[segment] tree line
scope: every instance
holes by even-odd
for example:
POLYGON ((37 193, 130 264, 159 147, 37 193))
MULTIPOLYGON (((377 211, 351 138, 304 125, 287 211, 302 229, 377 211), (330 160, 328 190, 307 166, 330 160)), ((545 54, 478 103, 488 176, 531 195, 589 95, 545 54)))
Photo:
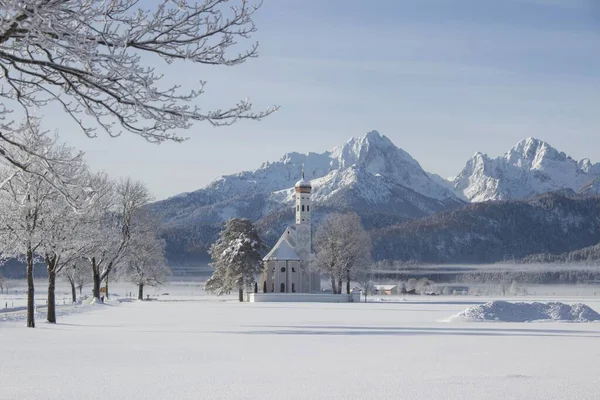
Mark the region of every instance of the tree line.
POLYGON ((144 209, 152 197, 146 186, 141 182, 130 179, 114 180, 104 173, 90 171, 82 154, 60 142, 57 137, 40 131, 38 126, 32 125, 23 128, 19 134, 20 141, 27 144, 27 149, 11 148, 12 157, 20 164, 27 166, 27 170, 0 168, 0 179, 3 183, 0 189, 0 247, 2 260, 17 259, 25 263, 27 283, 27 327, 34 327, 34 291, 33 269, 36 262, 45 264, 48 279, 47 322, 56 323, 55 289, 57 276, 61 276, 70 284, 73 300, 76 301, 76 288, 80 291, 88 278, 93 284, 93 297, 101 301, 101 284, 109 279, 124 279, 139 286, 139 298, 143 296, 143 286, 160 284, 169 271, 164 256, 164 241, 159 238, 157 222, 144 209), (53 180, 45 179, 52 170, 53 180))
POLYGON ((204 109, 193 103, 205 93, 206 82, 199 79, 195 84, 186 79, 178 84, 171 67, 164 73, 158 67, 186 62, 198 66, 235 66, 258 56, 258 43, 247 43, 256 29, 252 16, 261 6, 248 0, 220 0, 140 2, 136 0, 76 1, 9 0, 0 2, 0 194, 0 249, 3 258, 17 257, 26 264, 28 287, 27 325, 34 327, 33 268, 35 261, 42 260, 48 272, 49 302, 48 321, 55 322, 53 291, 57 276, 64 275, 73 288, 81 284, 82 268, 90 268, 94 298, 100 298, 100 286, 122 270, 140 285, 140 297, 145 285, 152 284, 166 268, 162 263, 164 244, 156 236, 155 222, 142 212, 151 195, 142 183, 130 180, 116 182, 102 173, 91 173, 82 156, 43 131, 39 114, 44 110, 55 113, 58 109, 75 130, 93 139, 101 132, 113 138, 127 132, 153 143, 185 141, 181 133, 198 121, 214 126, 229 125, 243 119, 259 120, 275 111, 277 106, 254 112, 248 99, 228 107, 204 109))

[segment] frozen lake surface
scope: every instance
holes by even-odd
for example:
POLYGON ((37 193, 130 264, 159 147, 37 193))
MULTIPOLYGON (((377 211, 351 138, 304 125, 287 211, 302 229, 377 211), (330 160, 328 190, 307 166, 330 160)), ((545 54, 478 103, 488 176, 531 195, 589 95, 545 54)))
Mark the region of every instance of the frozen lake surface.
MULTIPOLYGON (((59 323, 53 326, 39 320, 37 329, 23 328, 24 322, 0 322, 0 338, 2 346, 0 369, 0 399, 353 399, 397 398, 448 399, 598 399, 598 361, 600 357, 600 323, 542 322, 538 323, 460 322, 441 322, 471 305, 485 303, 490 297, 451 296, 392 298, 366 304, 264 303, 249 304, 203 295, 197 286, 161 288, 171 295, 158 297, 166 301, 132 302, 88 307, 81 312, 59 316, 59 323)), ((582 302, 600 312, 600 298, 563 296, 549 299, 569 303, 582 302)), ((543 297, 528 296, 524 301, 544 301, 543 297)))

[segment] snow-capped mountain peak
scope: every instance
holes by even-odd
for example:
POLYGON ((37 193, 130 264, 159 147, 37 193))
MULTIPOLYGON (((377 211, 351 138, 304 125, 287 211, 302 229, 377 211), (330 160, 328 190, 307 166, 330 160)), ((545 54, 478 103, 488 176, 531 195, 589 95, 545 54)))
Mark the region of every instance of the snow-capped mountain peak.
POLYGON ((534 169, 543 169, 548 163, 559 162, 564 162, 570 158, 564 153, 559 151, 544 141, 530 137, 523 140, 516 144, 510 151, 506 153, 505 158, 508 162, 518 167, 534 169))
POLYGON ((538 194, 567 188, 577 191, 600 175, 600 164, 592 164, 589 159, 577 161, 553 147, 545 141, 530 137, 520 141, 501 157, 493 159, 484 154, 478 152, 468 161, 464 169, 452 181, 454 188, 468 200, 476 202, 490 200, 526 198, 538 194))
POLYGON ((187 213, 199 219, 218 221, 233 216, 245 216, 255 220, 279 209, 286 209, 293 200, 293 188, 304 167, 306 179, 310 180, 313 187, 313 200, 317 204, 326 205, 333 208, 359 210, 366 212, 385 212, 402 216, 414 216, 425 215, 463 203, 446 184, 442 184, 424 171, 416 160, 403 150, 394 145, 389 138, 374 130, 362 137, 352 138, 344 144, 324 153, 312 153, 304 154, 293 152, 285 154, 279 161, 263 163, 258 169, 220 177, 202 189, 184 195, 180 195, 156 204, 157 208, 168 208, 178 218, 186 218, 187 213))

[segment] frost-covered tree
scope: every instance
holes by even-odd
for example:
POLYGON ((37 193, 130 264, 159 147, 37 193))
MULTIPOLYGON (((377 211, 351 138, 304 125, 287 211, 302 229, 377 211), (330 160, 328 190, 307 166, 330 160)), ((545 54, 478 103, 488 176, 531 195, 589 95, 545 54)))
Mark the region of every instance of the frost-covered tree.
POLYGON ((193 102, 205 93, 205 82, 179 81, 185 85, 170 83, 180 78, 169 72, 174 64, 192 63, 201 66, 235 66, 257 56, 258 44, 246 42, 256 30, 252 17, 259 7, 246 0, 160 0, 153 2, 134 0, 91 1, 85 0, 59 1, 51 0, 2 0, 0 4, 0 140, 0 158, 23 170, 28 164, 19 163, 3 145, 22 147, 27 145, 14 137, 15 127, 10 118, 11 112, 31 119, 39 109, 52 106, 52 110, 61 109, 88 137, 95 137, 99 128, 114 137, 125 130, 155 143, 167 140, 182 141, 175 131, 188 128, 196 121, 205 121, 215 126, 231 124, 240 119, 260 119, 272 112, 274 108, 255 113, 247 99, 225 109, 204 110, 193 102))
POLYGON ((330 277, 333 293, 341 294, 344 280, 346 281, 346 292, 350 294, 350 283, 353 278, 354 270, 357 266, 370 263, 370 258, 372 245, 369 234, 365 231, 357 214, 350 213, 346 214, 333 214, 327 217, 317 230, 315 237, 315 264, 322 272, 330 277))
POLYGON ((121 180, 115 185, 111 185, 109 181, 102 178, 99 185, 98 193, 102 194, 103 202, 98 202, 98 206, 90 222, 89 237, 91 243, 89 252, 85 255, 91 265, 93 284, 93 296, 100 300, 100 285, 123 259, 133 236, 141 229, 138 216, 142 212, 144 207, 152 198, 148 189, 142 182, 129 179, 121 180))
MULTIPOLYGON (((44 220, 42 227, 43 244, 41 250, 48 274, 48 303, 47 322, 56 323, 55 287, 57 275, 80 261, 83 254, 90 250, 91 246, 90 242, 86 240, 89 217, 100 198, 94 195, 96 177, 87 170, 87 166, 82 163, 71 166, 70 173, 79 176, 79 185, 73 185, 68 194, 68 198, 84 206, 77 209, 73 208, 64 196, 57 196, 50 206, 52 211, 44 220)), ((72 294, 74 294, 74 289, 72 285, 72 294)))
POLYGON ((35 258, 45 256, 45 247, 52 224, 57 220, 58 209, 63 210, 72 206, 67 198, 72 199, 45 179, 44 175, 49 170, 62 181, 67 189, 74 188, 81 190, 80 175, 82 162, 79 155, 73 155, 73 150, 57 142, 57 138, 39 132, 34 125, 28 130, 23 132, 22 138, 28 150, 20 149, 13 155, 20 164, 27 165, 28 173, 19 170, 15 171, 4 169, 0 170, 4 184, 0 189, 0 241, 3 257, 16 257, 25 261, 28 287, 27 314, 27 327, 34 327, 34 293, 33 270, 35 258), (39 158, 37 154, 45 154, 45 158, 39 158))
POLYGON ((77 302, 77 292, 78 290, 81 297, 83 288, 84 287, 92 283, 92 278, 90 265, 88 261, 81 258, 77 258, 71 262, 71 264, 63 268, 61 275, 65 281, 69 283, 71 290, 73 304, 77 302))
POLYGON ((359 285, 364 294, 364 299, 367 303, 367 296, 372 293, 375 287, 374 282, 374 264, 369 262, 358 265, 354 272, 354 279, 359 285))
POLYGON ((139 228, 133 233, 131 239, 121 263, 122 267, 119 276, 126 280, 138 286, 138 300, 144 300, 144 288, 147 286, 159 286, 164 284, 167 277, 171 272, 167 264, 165 256, 165 241, 158 236, 158 228, 155 222, 151 220, 147 214, 138 216, 141 220, 139 224, 139 228))
POLYGON ((230 292, 237 289, 239 294, 239 301, 243 301, 243 289, 254 283, 256 276, 262 272, 262 258, 267 247, 260 237, 257 230, 249 220, 235 218, 227 221, 225 227, 221 232, 219 238, 211 247, 209 252, 213 261, 211 265, 215 270, 213 274, 206 283, 206 290, 219 295, 230 292))

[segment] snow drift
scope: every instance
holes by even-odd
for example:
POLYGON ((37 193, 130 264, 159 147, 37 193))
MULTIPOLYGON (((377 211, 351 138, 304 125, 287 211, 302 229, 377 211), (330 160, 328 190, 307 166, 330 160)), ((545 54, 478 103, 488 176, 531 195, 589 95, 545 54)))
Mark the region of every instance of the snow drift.
POLYGON ((600 314, 585 304, 579 303, 571 305, 559 302, 532 302, 534 303, 520 302, 493 301, 480 305, 472 306, 457 314, 449 318, 448 321, 487 321, 510 322, 526 322, 546 320, 577 322, 581 322, 600 321, 600 314))

